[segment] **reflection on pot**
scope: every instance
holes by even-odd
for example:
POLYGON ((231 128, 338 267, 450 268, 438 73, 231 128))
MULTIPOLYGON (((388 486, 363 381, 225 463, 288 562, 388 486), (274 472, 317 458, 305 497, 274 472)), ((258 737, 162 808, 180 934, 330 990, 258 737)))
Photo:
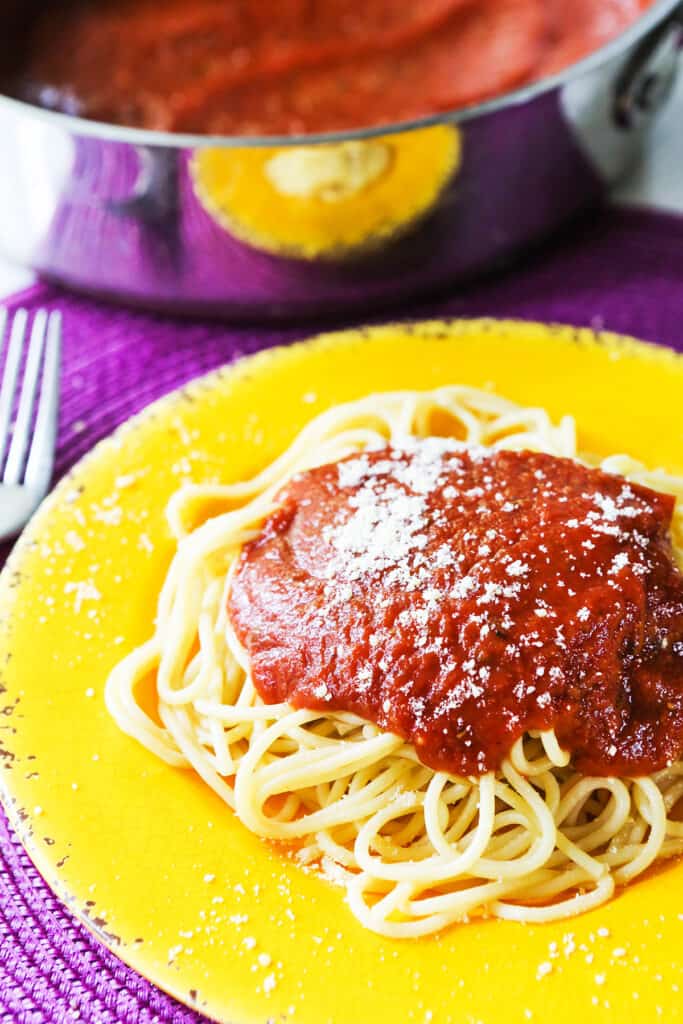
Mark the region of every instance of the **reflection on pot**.
POLYGON ((205 148, 196 151, 190 166, 196 194, 206 210, 225 230, 252 246, 270 253, 307 260, 324 259, 343 260, 381 248, 416 225, 433 210, 461 163, 461 134, 455 126, 439 125, 419 130, 358 140, 312 145, 254 148, 205 148))

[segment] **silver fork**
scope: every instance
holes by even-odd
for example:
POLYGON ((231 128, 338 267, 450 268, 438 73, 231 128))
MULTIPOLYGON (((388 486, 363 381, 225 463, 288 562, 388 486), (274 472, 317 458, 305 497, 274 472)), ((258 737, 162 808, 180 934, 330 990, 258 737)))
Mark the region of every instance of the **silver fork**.
POLYGON ((6 362, 0 393, 0 540, 14 536, 22 528, 48 491, 52 474, 56 444, 58 414, 61 337, 61 317, 59 313, 40 310, 34 316, 29 339, 27 310, 20 309, 15 313, 8 331, 8 315, 5 309, 0 308, 0 356, 3 349, 3 337, 8 336, 6 362), (20 371, 25 350, 26 354, 23 376, 20 371), (16 416, 12 426, 12 414, 16 405, 16 416))

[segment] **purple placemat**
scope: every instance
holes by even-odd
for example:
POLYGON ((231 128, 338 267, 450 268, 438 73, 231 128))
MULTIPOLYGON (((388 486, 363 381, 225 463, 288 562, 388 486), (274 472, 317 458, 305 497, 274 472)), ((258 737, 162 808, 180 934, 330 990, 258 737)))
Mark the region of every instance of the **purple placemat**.
MULTIPOLYGON (((402 317, 467 316, 517 317, 606 328, 683 349, 683 217, 615 209, 589 224, 584 224, 528 259, 523 269, 461 289, 457 296, 424 303, 399 312, 402 317)), ((36 286, 9 302, 33 310, 42 305, 61 309, 65 320, 64 371, 57 473, 61 475, 94 443, 155 398, 219 364, 272 345, 305 336, 330 325, 304 324, 283 328, 182 322, 121 310, 64 294, 48 286, 36 286)), ((90 1024, 196 1024, 205 1018, 185 1009, 119 962, 62 908, 37 873, 0 816, 0 1024, 63 1024, 76 1020, 90 1024)), ((0 565, 9 549, 0 547, 0 565)))

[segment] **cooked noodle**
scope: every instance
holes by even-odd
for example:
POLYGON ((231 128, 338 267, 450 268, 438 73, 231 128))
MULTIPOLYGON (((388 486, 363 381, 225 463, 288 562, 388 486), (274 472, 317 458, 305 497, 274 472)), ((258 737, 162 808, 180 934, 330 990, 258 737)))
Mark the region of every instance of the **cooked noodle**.
MULTIPOLYGON (((229 485, 186 485, 169 501, 168 520, 179 545, 160 594, 155 635, 116 666, 106 686, 107 707, 121 728, 169 764, 193 769, 234 811, 247 828, 263 837, 295 844, 301 864, 319 865, 328 877, 345 885, 353 914, 369 929, 394 938, 426 935, 477 913, 523 921, 546 921, 572 916, 601 903, 655 861, 683 851, 683 824, 671 816, 683 792, 683 761, 645 778, 586 777, 574 770, 552 731, 526 734, 515 743, 498 772, 462 779, 422 765, 412 745, 351 714, 294 709, 286 703, 264 706, 251 681, 248 660, 228 619, 227 598, 231 575, 243 543, 258 535, 263 519, 274 510, 276 493, 293 474, 367 449, 447 430, 463 442, 500 448, 528 449, 590 461, 577 453, 574 423, 568 416, 554 426, 545 410, 521 407, 487 392, 456 386, 429 391, 380 394, 329 409, 309 423, 283 455, 250 481, 229 485), (138 703, 138 684, 154 672, 159 726, 138 703), (204 503, 227 510, 191 530, 189 520, 204 503)), ((624 455, 602 461, 602 468, 683 498, 683 481, 661 472, 652 473, 624 455)), ((679 561, 683 547, 683 502, 678 501, 672 533, 679 561)))

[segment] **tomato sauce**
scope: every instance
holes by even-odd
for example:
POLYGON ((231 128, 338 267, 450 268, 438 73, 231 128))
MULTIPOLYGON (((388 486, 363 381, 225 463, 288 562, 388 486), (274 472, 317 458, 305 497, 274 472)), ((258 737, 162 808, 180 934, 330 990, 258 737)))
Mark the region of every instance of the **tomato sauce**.
POLYGON ((205 133, 266 134, 340 130, 405 120, 488 99, 559 70, 600 47, 639 17, 653 0, 453 0, 365 0, 361 5, 342 0, 169 0, 102 0, 98 3, 80 1, 46 6, 33 23, 22 73, 12 89, 23 97, 41 105, 95 119, 146 128, 205 133))
POLYGON ((288 701, 295 707, 352 712, 412 742, 424 764, 460 775, 474 775, 499 767, 516 739, 527 731, 553 728, 577 769, 587 774, 637 775, 654 771, 679 758, 683 749, 683 576, 674 562, 669 532, 674 498, 573 461, 536 453, 467 448, 432 438, 406 450, 384 449, 352 457, 299 475, 281 492, 278 509, 241 554, 229 597, 229 617, 250 658, 256 688, 266 703, 288 701))

